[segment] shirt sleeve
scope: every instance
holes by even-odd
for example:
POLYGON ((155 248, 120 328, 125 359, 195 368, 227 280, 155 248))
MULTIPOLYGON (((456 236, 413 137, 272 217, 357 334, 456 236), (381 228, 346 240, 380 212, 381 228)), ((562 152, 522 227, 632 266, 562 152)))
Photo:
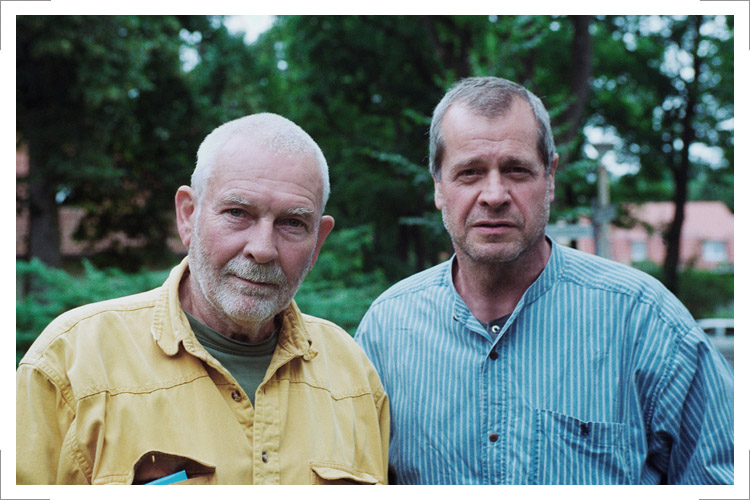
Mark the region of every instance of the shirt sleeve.
POLYGON ((60 470, 66 460, 61 459, 65 437, 74 417, 74 413, 58 388, 44 373, 30 365, 22 364, 17 371, 16 382, 16 484, 55 484, 61 482, 86 484, 85 478, 79 470, 64 472, 60 470), (61 481, 61 477, 67 478, 61 481))
POLYGON ((733 484, 734 441, 733 434, 733 374, 728 364, 701 331, 696 326, 687 333, 676 346, 670 361, 660 380, 652 413, 648 460, 652 466, 661 471, 668 484, 733 484))

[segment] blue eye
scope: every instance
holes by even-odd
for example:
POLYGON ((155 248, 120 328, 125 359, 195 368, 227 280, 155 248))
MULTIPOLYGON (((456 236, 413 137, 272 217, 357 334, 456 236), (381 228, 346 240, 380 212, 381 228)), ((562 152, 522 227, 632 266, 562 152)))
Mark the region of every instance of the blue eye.
POLYGON ((306 224, 302 221, 298 219, 290 219, 285 223, 290 226, 294 228, 304 228, 306 224))

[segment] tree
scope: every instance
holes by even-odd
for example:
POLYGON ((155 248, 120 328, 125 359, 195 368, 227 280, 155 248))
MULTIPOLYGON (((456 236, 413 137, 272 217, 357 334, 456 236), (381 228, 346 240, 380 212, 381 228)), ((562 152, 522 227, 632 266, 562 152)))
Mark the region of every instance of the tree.
POLYGON ((627 16, 603 19, 598 37, 602 50, 595 61, 600 73, 594 83, 594 114, 591 122, 600 126, 612 126, 627 146, 621 153, 623 157, 641 164, 638 172, 622 179, 618 186, 619 196, 625 194, 632 199, 659 196, 654 187, 661 188, 661 195, 674 202, 675 208, 674 218, 664 234, 667 252, 663 267, 663 282, 674 292, 678 291, 678 266, 681 234, 685 204, 688 200, 690 182, 698 176, 715 177, 733 169, 731 155, 725 155, 718 164, 709 165, 696 154, 696 147, 713 148, 731 152, 733 145, 732 129, 724 124, 733 116, 732 77, 732 28, 722 16, 689 16, 671 17, 661 16, 639 17, 627 16))
POLYGON ((142 239, 144 244, 135 260, 121 258, 136 256, 116 247, 110 249, 122 267, 141 264, 145 258, 162 255, 172 226, 168 213, 174 190, 181 180, 187 179, 192 168, 194 151, 205 127, 192 91, 187 85, 180 59, 181 31, 186 28, 208 28, 207 18, 162 16, 19 16, 18 21, 17 60, 17 127, 19 139, 28 146, 30 163, 29 183, 30 229, 29 255, 52 265, 61 263, 57 217, 59 205, 66 203, 86 207, 87 214, 77 234, 84 239, 98 240, 112 232, 121 231, 131 238, 142 239))

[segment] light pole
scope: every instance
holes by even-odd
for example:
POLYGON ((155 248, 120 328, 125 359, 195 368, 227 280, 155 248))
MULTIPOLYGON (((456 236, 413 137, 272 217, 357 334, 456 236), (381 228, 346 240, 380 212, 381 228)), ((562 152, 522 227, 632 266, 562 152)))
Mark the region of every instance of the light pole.
POLYGON ((603 156, 615 147, 611 142, 601 141, 602 142, 592 143, 598 154, 597 159, 597 199, 594 205, 593 218, 594 232, 596 255, 611 259, 611 248, 609 236, 609 227, 610 223, 614 218, 614 212, 613 208, 610 204, 609 175, 607 170, 602 161, 603 156))

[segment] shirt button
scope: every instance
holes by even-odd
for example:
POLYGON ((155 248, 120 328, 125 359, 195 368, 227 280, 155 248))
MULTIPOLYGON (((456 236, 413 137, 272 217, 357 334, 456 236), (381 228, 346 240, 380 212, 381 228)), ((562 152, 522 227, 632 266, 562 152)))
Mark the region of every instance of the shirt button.
POLYGON ((269 459, 268 455, 266 451, 263 451, 261 455, 261 458, 264 463, 267 463, 269 459))
POLYGON ((495 334, 499 333, 500 329, 501 328, 497 325, 493 325, 491 328, 492 333, 495 334))
POLYGON ((236 402, 240 402, 242 400, 242 396, 241 394, 238 390, 234 390, 231 394, 232 399, 236 402))
POLYGON ((489 436, 489 440, 492 442, 496 442, 498 440, 499 436, 497 433, 491 433, 489 436))
POLYGON ((497 359, 499 355, 498 354, 494 349, 493 351, 491 351, 489 355, 490 359, 495 360, 497 359))

